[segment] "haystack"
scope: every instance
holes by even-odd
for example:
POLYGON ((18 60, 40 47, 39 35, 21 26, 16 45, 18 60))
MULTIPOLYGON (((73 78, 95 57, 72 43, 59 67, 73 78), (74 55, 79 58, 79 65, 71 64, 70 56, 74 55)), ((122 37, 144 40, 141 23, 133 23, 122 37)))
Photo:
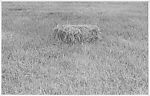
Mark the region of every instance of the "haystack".
POLYGON ((100 33, 100 29, 95 25, 58 25, 58 26, 54 28, 54 38, 59 40, 65 43, 70 44, 83 43, 88 42, 90 43, 98 39, 98 34, 100 33))

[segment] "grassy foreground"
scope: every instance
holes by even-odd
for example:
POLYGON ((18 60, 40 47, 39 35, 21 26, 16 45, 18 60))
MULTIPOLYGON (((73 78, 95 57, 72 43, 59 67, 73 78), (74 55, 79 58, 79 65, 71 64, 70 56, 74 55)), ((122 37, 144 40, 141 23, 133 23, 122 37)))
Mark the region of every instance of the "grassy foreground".
POLYGON ((57 94, 61 95, 78 94, 83 95, 105 94, 109 95, 118 94, 148 94, 148 11, 148 2, 114 2, 97 2, 93 3, 83 2, 85 3, 77 2, 41 2, 43 3, 35 2, 30 3, 24 2, 3 2, 2 5, 2 84, 2 94, 57 94), (58 24, 89 24, 98 25, 101 29, 102 35, 103 38, 93 43, 78 44, 71 46, 69 46, 53 39, 53 28, 58 24))

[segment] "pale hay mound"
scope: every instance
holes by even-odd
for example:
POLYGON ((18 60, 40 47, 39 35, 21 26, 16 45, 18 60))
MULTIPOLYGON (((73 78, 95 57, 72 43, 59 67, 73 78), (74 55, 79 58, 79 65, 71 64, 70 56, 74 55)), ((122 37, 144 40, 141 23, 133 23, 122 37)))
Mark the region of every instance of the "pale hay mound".
POLYGON ((98 38, 98 34, 100 33, 100 29, 95 25, 58 25, 58 26, 54 28, 54 38, 59 40, 63 42, 68 44, 83 43, 87 42, 90 43, 97 40, 98 38))

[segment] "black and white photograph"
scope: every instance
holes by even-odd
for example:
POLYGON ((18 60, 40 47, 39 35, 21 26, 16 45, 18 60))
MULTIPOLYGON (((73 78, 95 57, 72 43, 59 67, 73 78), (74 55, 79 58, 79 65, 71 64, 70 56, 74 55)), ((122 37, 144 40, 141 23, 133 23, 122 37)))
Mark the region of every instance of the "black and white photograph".
POLYGON ((148 49, 148 1, 114 1, 73 1, 23 1, 2 1, 1 4, 1 94, 4 95, 148 95, 149 83, 148 49))

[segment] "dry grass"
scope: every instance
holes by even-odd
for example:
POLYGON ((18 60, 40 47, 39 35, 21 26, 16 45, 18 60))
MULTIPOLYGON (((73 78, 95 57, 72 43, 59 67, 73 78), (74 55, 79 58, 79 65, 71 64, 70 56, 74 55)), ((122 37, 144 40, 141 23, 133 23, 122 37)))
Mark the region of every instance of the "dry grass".
MULTIPOLYGON (((42 95, 52 95, 56 94, 63 95, 83 95, 121 95, 135 95, 148 94, 148 27, 147 29, 148 21, 148 13, 147 15, 148 6, 146 2, 114 2, 116 3, 106 2, 81 3, 63 2, 43 2, 39 3, 37 2, 31 3, 26 2, 11 3, 3 2, 2 5, 2 76, 2 94, 7 94, 25 95, 29 94, 42 95), (88 43, 80 44, 80 35, 77 40, 77 43, 69 46, 71 44, 62 43, 57 42, 54 38, 54 28, 63 30, 66 28, 60 28, 61 26, 56 27, 57 24, 66 25, 68 21, 70 25, 68 28, 75 31, 65 31, 68 36, 72 32, 76 33, 78 28, 75 28, 71 25, 96 25, 100 28, 100 34, 103 38, 99 40, 99 35, 96 41, 88 43)), ((92 27, 89 27, 82 32, 82 36, 88 37, 89 30, 96 29, 92 27)), ((64 40, 66 42, 70 41, 62 38, 61 42, 64 40)), ((75 40, 71 39, 71 43, 75 40)))

